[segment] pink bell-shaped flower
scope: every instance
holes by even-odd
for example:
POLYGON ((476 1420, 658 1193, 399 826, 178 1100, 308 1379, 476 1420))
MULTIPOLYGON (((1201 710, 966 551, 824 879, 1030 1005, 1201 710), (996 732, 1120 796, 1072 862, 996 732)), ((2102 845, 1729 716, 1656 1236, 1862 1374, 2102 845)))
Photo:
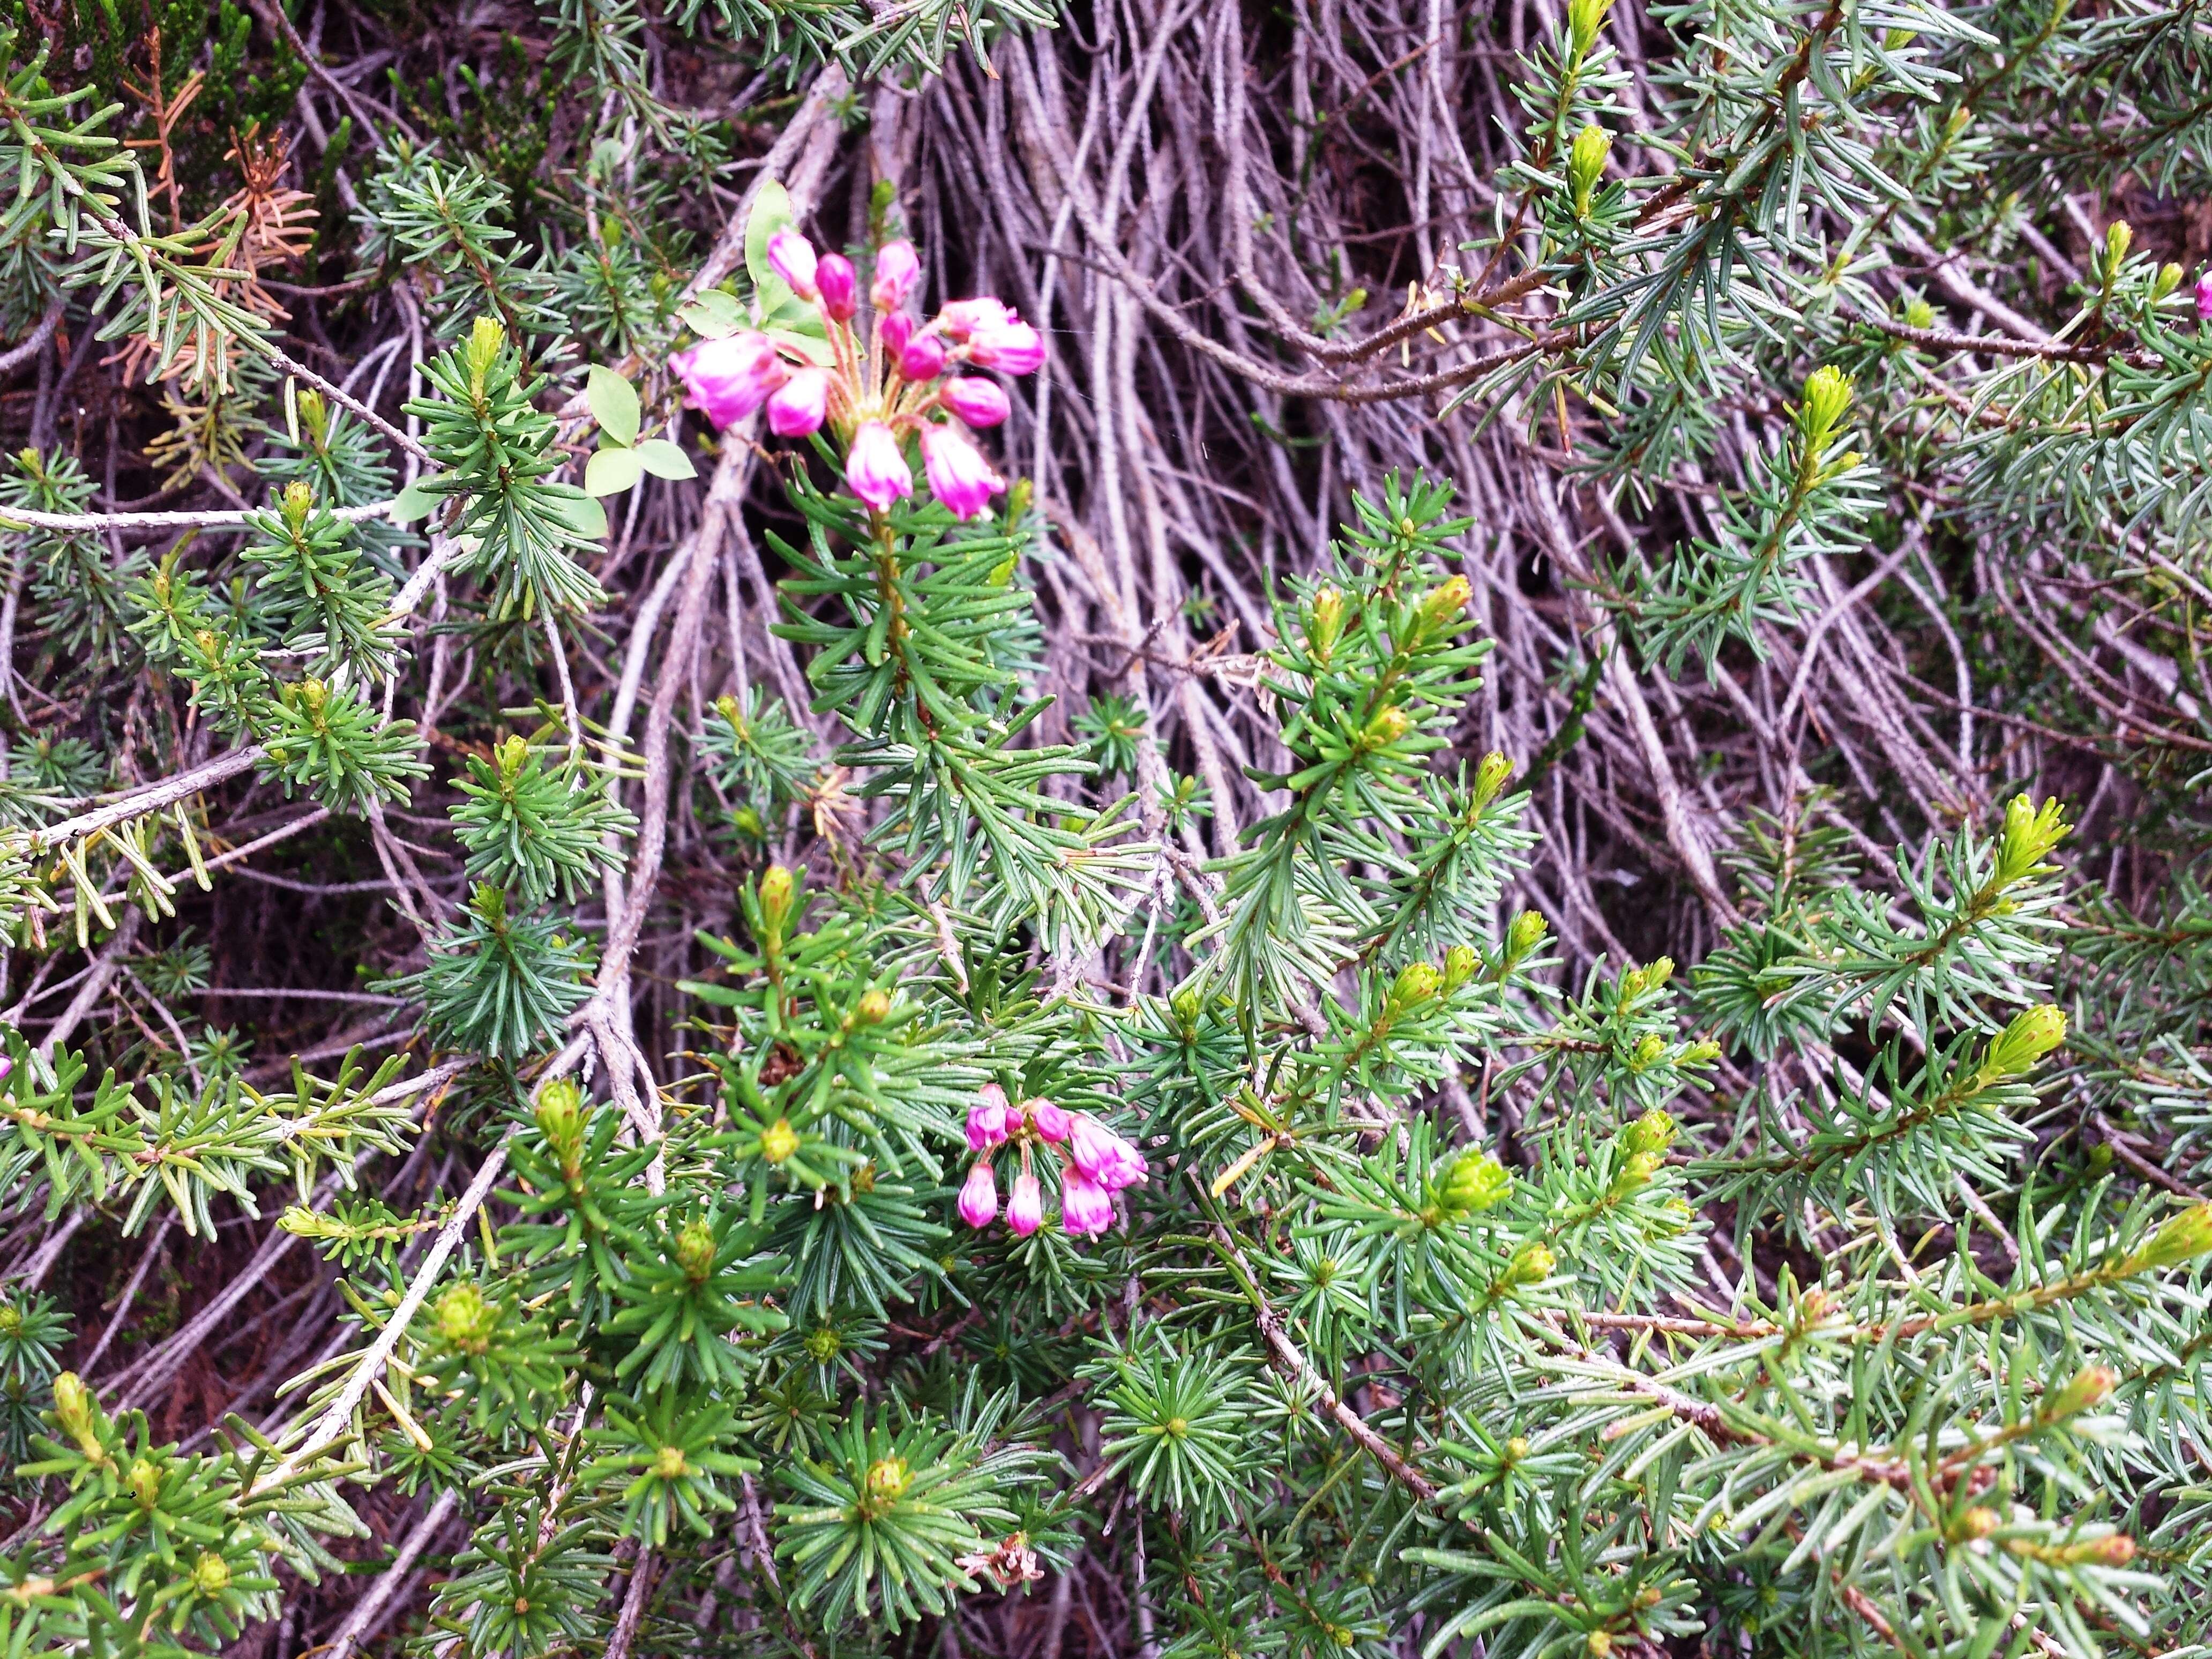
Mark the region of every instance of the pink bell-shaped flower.
POLYGON ((1109 1229, 1113 1220, 1112 1201, 1107 1190, 1082 1174, 1079 1170, 1069 1170, 1063 1177, 1061 1190, 1061 1218, 1063 1229, 1071 1236, 1102 1235, 1109 1229))
POLYGON ((781 437, 806 436, 820 429, 826 417, 829 378, 823 368, 809 366, 795 371, 767 400, 767 416, 771 430, 781 437))
POLYGON ((883 512, 895 501, 913 495, 913 475, 889 426, 878 419, 864 422, 854 434, 847 459, 846 478, 854 495, 872 508, 883 512))
POLYGON ((961 1219, 972 1228, 980 1229, 988 1226, 996 1217, 998 1206, 994 1174, 988 1164, 979 1161, 972 1166, 961 1190, 957 1208, 961 1219))
POLYGON ((813 301, 818 300, 817 276, 818 260, 816 250, 806 238, 787 227, 772 234, 766 243, 766 255, 772 268, 801 300, 813 301))
POLYGON ((1025 1170, 1015 1177, 1006 1212, 1006 1220, 1016 1234, 1025 1237, 1036 1232, 1042 1222, 1042 1200, 1040 1182, 1033 1173, 1025 1170))
POLYGON ((939 331, 955 341, 965 341, 979 329, 999 325, 1013 319, 1013 313, 997 298, 987 295, 949 303, 941 309, 936 324, 939 331))
POLYGON ((852 262, 841 253, 823 255, 817 265, 816 282, 823 313, 834 321, 848 321, 858 313, 858 276, 852 262))
POLYGON ((1010 411, 1010 401, 1005 391, 994 382, 975 375, 950 379, 938 393, 944 406, 969 427, 981 430, 1004 422, 1010 411))
POLYGON ((708 340, 670 358, 670 365, 685 384, 690 405, 701 410, 718 429, 722 429, 752 414, 769 394, 783 383, 788 373, 765 335, 747 331, 708 340))
POLYGON ((918 283, 921 270, 917 252, 910 241, 899 238, 885 244, 878 250, 871 290, 871 301, 879 314, 899 311, 918 283))
POLYGON ((879 314, 877 325, 877 337, 885 361, 897 362, 915 334, 916 322, 911 315, 904 313, 892 313, 889 314, 879 314))
POLYGON ((1035 328, 1008 312, 1003 319, 985 323, 972 332, 969 341, 969 359, 979 366, 1015 374, 1033 373, 1043 363, 1042 341, 1035 328))
POLYGON ((2201 319, 2212 319, 2212 269, 2209 269, 2196 283, 2194 291, 2197 313, 2201 319))
POLYGON ((1021 1109, 1027 1115, 1036 1133, 1044 1140, 1056 1144, 1064 1143, 1067 1139, 1071 1126, 1071 1115, 1048 1099, 1038 1097, 1024 1102, 1021 1109))
POLYGON ((956 428, 933 424, 923 428, 921 442, 927 477, 933 495, 958 520, 970 520, 987 509, 991 495, 1005 492, 1006 481, 993 470, 981 454, 956 428))
POLYGON ((980 1152, 1004 1143, 1009 1138, 1009 1110, 1004 1092, 996 1083, 984 1085, 975 1103, 969 1107, 965 1127, 967 1140, 971 1152, 980 1152))
POLYGON ((1088 1115, 1077 1115, 1073 1122, 1069 1153, 1075 1169, 1110 1193, 1146 1180, 1148 1170, 1146 1161, 1134 1146, 1088 1115))

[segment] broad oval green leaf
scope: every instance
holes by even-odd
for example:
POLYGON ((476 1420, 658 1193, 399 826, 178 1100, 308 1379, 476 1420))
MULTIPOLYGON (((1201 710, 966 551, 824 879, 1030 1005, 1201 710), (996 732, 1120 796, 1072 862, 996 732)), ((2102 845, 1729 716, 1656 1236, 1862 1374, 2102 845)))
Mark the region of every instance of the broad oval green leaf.
POLYGON ((689 455, 677 444, 666 439, 653 438, 640 442, 632 452, 647 472, 661 478, 674 480, 688 479, 697 477, 696 469, 689 455))
POLYGON ((644 470, 642 459, 637 450, 627 447, 602 447, 590 458, 586 472, 584 489, 587 496, 600 497, 626 491, 637 483, 644 470))
POLYGON ((635 443, 641 423, 641 404, 634 386, 611 369, 599 365, 592 365, 587 374, 586 402, 601 430, 617 445, 626 447, 635 443))

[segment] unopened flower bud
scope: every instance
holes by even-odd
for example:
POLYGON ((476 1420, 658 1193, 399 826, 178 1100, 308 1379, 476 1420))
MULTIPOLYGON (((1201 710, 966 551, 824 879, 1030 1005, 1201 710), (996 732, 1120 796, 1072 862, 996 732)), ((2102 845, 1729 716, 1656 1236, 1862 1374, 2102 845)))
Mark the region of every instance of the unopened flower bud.
POLYGON ((2212 1250, 2212 1203, 2198 1203, 2169 1218, 2155 1233, 2122 1263, 2122 1272, 2134 1273, 2184 1266, 2212 1250))
POLYGON ((1568 43, 1570 60, 1578 67, 1588 55, 1613 0, 1570 0, 1568 9, 1568 43))
POLYGON ((1603 174, 1611 147, 1610 135, 1604 128, 1592 124, 1583 128, 1572 142, 1568 157, 1568 174, 1574 213, 1577 221, 1589 218, 1595 188, 1603 174))
POLYGON ((580 1152, 585 1114, 582 1091, 573 1079, 561 1078, 549 1082, 540 1093, 533 1109, 534 1121, 549 1145, 566 1165, 580 1152))
POLYGON ((2125 220, 2116 221, 2107 228, 2105 240, 2105 267, 2107 276, 2117 270, 2127 255, 2132 242, 2132 228, 2125 220))
POLYGON ((1670 957, 1662 956, 1645 966, 1632 969, 1622 977, 1621 990, 1623 1002, 1632 1001, 1663 987, 1670 980, 1674 966, 1670 957))
POLYGON ((1983 1077, 1992 1079, 2015 1077, 2027 1073, 2042 1059, 2063 1042, 2068 1026, 2064 1012, 2054 1005, 2042 1004, 2026 1010, 2014 1016, 2002 1032, 1989 1042, 1981 1069, 1983 1077))
POLYGON ((1950 1531, 1954 1541, 1966 1542, 1986 1539, 1997 1530, 2002 1522, 1997 1512, 1989 1506, 1978 1504, 1968 1507, 1959 1517, 1950 1531))
POLYGON ((1042 1221, 1042 1200, 1041 1185, 1035 1175, 1025 1170, 1015 1177, 1006 1212, 1008 1224, 1018 1236, 1027 1237, 1036 1231, 1042 1221))
POLYGON ((1937 321, 1934 307, 1923 296, 1913 295, 1905 301, 1901 309, 1901 319, 1907 327, 1922 331, 1932 330, 1937 321))
POLYGON ((947 380, 938 393, 944 406, 967 426, 981 430, 1003 423, 1011 411, 1008 396, 996 382, 975 376, 962 376, 947 380))
POLYGON ((855 1023, 866 1027, 880 1024, 890 1015, 891 1005, 888 994, 878 988, 872 988, 862 995, 855 1007, 854 1016, 855 1023))
POLYGON ((947 352, 943 339, 936 334, 926 334, 913 338, 903 346, 898 358, 899 373, 902 378, 911 382, 924 382, 933 379, 944 372, 947 360, 947 352))
POLYGON ((192 1587, 200 1595, 211 1598, 222 1595, 232 1584, 232 1571, 228 1563, 221 1555, 209 1550, 198 1555, 191 1571, 192 1587))
POLYGON ((1473 792, 1474 804, 1478 810, 1488 806, 1512 779, 1515 769, 1513 763, 1501 752, 1492 751, 1486 754, 1477 767, 1473 792))
POLYGON ((1394 705, 1377 709, 1363 728, 1362 738, 1366 746, 1371 749, 1383 747, 1401 740, 1412 728, 1412 718, 1401 708, 1394 705))
POLYGON ((1426 963, 1414 962, 1406 965, 1397 975, 1391 988, 1389 1000, 1395 1007, 1401 1009, 1431 1000, 1436 995, 1441 981, 1441 975, 1434 966, 1426 963))
POLYGON ((2041 1415, 2047 1420, 2054 1421, 2074 1416, 2094 1407, 2111 1395, 2119 1381, 2117 1371, 2104 1365, 2088 1365, 2079 1371, 2063 1387, 2047 1399, 2041 1415))
POLYGON ((1502 1200, 1510 1189, 1512 1176, 1496 1158, 1486 1152, 1470 1150, 1461 1154, 1448 1169, 1437 1196, 1448 1209, 1464 1213, 1487 1211, 1502 1200))
POLYGON ((1503 1283, 1509 1287, 1534 1285, 1550 1278, 1556 1270, 1557 1263, 1553 1252, 1541 1243, 1531 1243, 1518 1252, 1507 1269, 1503 1283))
POLYGON ((896 312, 878 317, 875 337, 886 362, 896 362, 906 347, 915 337, 918 324, 909 313, 896 312))
POLYGON ((1800 414, 1801 428, 1815 448, 1824 447, 1850 407, 1854 388, 1850 376, 1831 364, 1814 370, 1805 384, 1800 414))
POLYGON ((2151 298, 2154 304, 2162 301, 2179 288, 2184 275, 2182 268, 2178 263, 2168 262, 2161 266, 2154 279, 2151 298))
POLYGON ((1455 991, 1468 982, 1474 976, 1479 966, 1479 955, 1471 945, 1462 944, 1452 946, 1446 953, 1442 978, 1442 988, 1447 994, 1455 991))
POLYGON ((904 304, 920 278, 921 267, 917 252, 910 240, 899 239, 885 243, 877 252, 871 288, 871 301, 878 313, 896 313, 904 304))
POLYGON ((866 1474, 864 1482, 866 1497, 872 1505, 885 1509, 903 1497, 911 1485, 912 1477, 908 1463, 902 1458, 894 1456, 872 1463, 866 1474))
POLYGON ((851 261, 841 253, 823 254, 817 264, 816 282, 823 314, 834 322, 849 321, 858 311, 858 276, 851 261))
POLYGON ((133 1461, 126 1477, 126 1483, 135 1501, 142 1510, 150 1511, 157 1506, 161 1485, 161 1472, 157 1467, 142 1456, 133 1461))
POLYGON ((787 227, 773 233, 766 243, 766 256, 772 269, 800 299, 812 302, 819 297, 817 279, 819 261, 815 249, 804 235, 787 227))
POLYGON ((702 1284, 711 1274, 718 1247, 713 1228, 703 1218, 693 1218, 678 1231, 674 1245, 674 1258, 678 1267, 693 1284, 702 1284))
POLYGON ((1610 1634, 1602 1629, 1588 1632, 1583 1644, 1590 1659, 1608 1659, 1613 1651, 1613 1643, 1610 1634))
POLYGON ((2069 830, 2058 801, 2048 798, 2038 806, 2024 793, 2016 796, 2007 805, 1993 880, 1999 888, 2008 887, 2034 873, 2069 830))
POLYGON ((795 881, 792 870, 780 865, 772 865, 761 875, 757 892, 759 906, 764 920, 771 930, 779 932, 789 915, 795 892, 795 881))
POLYGON ((1650 1183, 1663 1165, 1663 1156, 1657 1152, 1637 1152, 1625 1161, 1614 1176, 1611 1189, 1614 1196, 1625 1196, 1639 1190, 1650 1183))
POLYGON ((1662 1108, 1649 1109, 1621 1131, 1621 1140, 1631 1152, 1664 1152, 1672 1143, 1676 1133, 1676 1124, 1671 1115, 1662 1108))
POLYGON ((1462 622, 1472 597, 1472 586, 1464 575, 1454 575, 1427 595, 1421 604, 1422 620, 1427 631, 1456 631, 1457 625, 1462 622))
POLYGON ((687 1456, 681 1446, 670 1445, 658 1448, 653 1467, 654 1475, 660 1480, 672 1481, 684 1478, 688 1470, 687 1456))
POLYGON ((1505 942, 1504 965, 1508 970, 1516 965, 1540 945, 1548 930, 1548 922, 1540 912, 1531 909, 1520 912, 1509 926, 1505 942))
POLYGON ((447 1346, 458 1352, 472 1355, 483 1355, 497 1329, 501 1310, 474 1283, 464 1280, 454 1283, 440 1297, 434 1316, 439 1336, 447 1346))
POLYGON ((787 1118, 780 1117, 762 1133, 760 1154, 763 1160, 772 1165, 781 1164, 799 1150, 799 1137, 787 1118))
POLYGON ((996 1217, 998 1206, 994 1177, 988 1164, 979 1161, 972 1166, 961 1190, 957 1202, 957 1212, 962 1220, 971 1228, 981 1229, 988 1226, 996 1217))
POLYGON ((97 1460, 106 1456, 97 1433, 99 1413, 96 1402, 76 1373, 64 1370, 55 1376, 52 1384, 57 1421, 61 1428, 87 1456, 97 1460))
POLYGON ((1342 592, 1331 586, 1322 586, 1313 596, 1306 635, 1307 648, 1317 662, 1326 665, 1342 631, 1345 603, 1342 592))
POLYGON ((1632 1071, 1641 1073, 1658 1064, 1665 1055, 1667 1045, 1663 1037, 1653 1031, 1640 1038, 1628 1057, 1628 1064, 1632 1071))

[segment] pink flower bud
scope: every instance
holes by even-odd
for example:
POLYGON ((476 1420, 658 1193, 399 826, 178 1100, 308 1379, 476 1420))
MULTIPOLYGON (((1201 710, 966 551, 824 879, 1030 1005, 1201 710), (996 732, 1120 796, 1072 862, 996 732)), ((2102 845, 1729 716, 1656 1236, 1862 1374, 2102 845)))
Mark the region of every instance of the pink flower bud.
POLYGON ((2201 319, 2212 319, 2212 270, 2208 270, 2198 280, 2195 286, 2195 296, 2197 312, 2201 319))
POLYGON ((788 226, 774 233, 768 240, 765 253, 773 270, 800 298, 811 301, 819 297, 817 284, 817 255, 810 241, 788 226))
POLYGON ((879 316, 877 326, 877 337, 886 360, 896 362, 914 336, 916 324, 912 316, 904 312, 879 316))
POLYGON ((878 420, 864 422, 854 434, 847 460, 846 478, 854 495, 875 510, 886 510, 893 501, 913 495, 913 475, 889 426, 878 420))
POLYGON ((1073 1121, 1070 1142, 1070 1156, 1076 1169, 1109 1193, 1145 1181, 1149 1167, 1133 1146, 1088 1115, 1077 1115, 1073 1121))
POLYGON ((991 428, 1005 422, 1011 410, 1007 393, 994 381, 972 376, 950 379, 939 392, 941 402, 951 413, 970 428, 980 429, 991 428))
POLYGON ((904 349, 899 359, 899 369, 902 377, 912 383, 931 380, 944 371, 947 357, 946 348, 939 336, 926 333, 911 341, 904 349))
POLYGON ((765 336, 753 332, 742 332, 708 341, 670 358, 670 365, 685 384, 690 405, 703 411, 718 429, 725 428, 754 412, 771 392, 782 384, 788 373, 765 336))
POLYGON ((936 325, 940 331, 955 341, 964 341, 979 328, 1001 324, 1012 319, 1013 313, 994 296, 981 297, 951 302, 942 308, 936 325))
POLYGON ((969 1109, 966 1123, 966 1138, 971 1152, 981 1152, 1006 1141, 1009 1133, 1008 1107, 1003 1091, 995 1084, 987 1084, 979 1092, 979 1098, 969 1109))
POLYGON ((977 365, 1018 375, 1035 372, 1044 361, 1041 338, 1035 328, 1008 312, 1003 319, 977 327, 969 336, 969 360, 977 365))
POLYGON ((871 291, 871 301, 878 313, 889 313, 901 309, 920 278, 921 269, 917 252, 911 242, 901 238, 887 243, 878 251, 871 291))
POLYGON ((1014 1179, 1006 1212, 1007 1223, 1018 1235, 1026 1237, 1036 1231, 1042 1220, 1042 1201, 1040 1183, 1033 1173, 1024 1170, 1014 1179))
POLYGON ((994 1176, 988 1163, 978 1162, 972 1166, 961 1190, 957 1202, 957 1212, 962 1220, 972 1228, 980 1229, 988 1226, 997 1215, 998 1205, 994 1176))
POLYGON ((1113 1220, 1112 1201, 1106 1190, 1077 1170, 1069 1170, 1063 1179, 1061 1193, 1061 1218, 1063 1229, 1071 1236, 1102 1235, 1109 1229, 1113 1220))
POLYGON ((1040 1097, 1025 1102, 1023 1109, 1029 1115, 1037 1134, 1048 1142, 1062 1143, 1067 1139, 1071 1127, 1070 1115, 1049 1100, 1040 1097))
POLYGON ((773 433, 784 437, 805 436, 819 430, 826 418, 828 374, 817 366, 799 368, 767 401, 768 421, 773 433))
POLYGON ((1006 481, 994 471, 977 449, 953 427, 933 425, 924 428, 921 441, 926 473, 932 494, 957 519, 967 521, 984 512, 992 495, 1006 491, 1006 481))
POLYGON ((833 321, 848 321, 857 312, 857 273, 850 260, 840 253, 823 255, 816 268, 815 278, 823 313, 833 321))

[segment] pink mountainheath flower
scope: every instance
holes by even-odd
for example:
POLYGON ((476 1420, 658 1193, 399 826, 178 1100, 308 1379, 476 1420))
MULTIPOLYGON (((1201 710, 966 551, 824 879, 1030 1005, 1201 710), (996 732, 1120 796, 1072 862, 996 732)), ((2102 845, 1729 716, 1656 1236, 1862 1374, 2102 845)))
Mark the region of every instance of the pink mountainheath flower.
POLYGON ((972 444, 953 427, 931 425, 921 429, 921 442, 927 477, 933 495, 958 520, 971 520, 985 510, 992 495, 1003 493, 1007 486, 972 444))
POLYGON ((1036 1176, 1027 1170, 1015 1176, 1006 1212, 1008 1224, 1018 1236, 1026 1237, 1036 1232, 1042 1222, 1042 1203, 1041 1186, 1036 1176))
POLYGON ((948 380, 939 390, 939 400, 949 411, 970 428, 981 430, 999 425, 1007 418, 1011 408, 1006 392, 994 382, 976 376, 963 376, 948 380))
POLYGON ((831 321, 848 322, 858 311, 858 275, 851 261, 842 254, 832 253, 823 256, 817 265, 816 278, 823 312, 831 321))
POLYGON ((878 250, 871 289, 871 303, 880 314, 900 311, 919 281, 921 268, 917 252, 910 240, 899 239, 888 242, 878 250))
POLYGON ((690 405, 703 411, 717 429, 723 429, 752 414, 769 394, 783 383, 788 373, 765 336, 753 332, 741 332, 707 341, 670 359, 671 365, 684 383, 690 405))
POLYGON ((979 1161, 973 1165, 960 1192, 957 1206, 959 1217, 969 1226, 979 1230, 988 1226, 997 1215, 998 1205, 994 1179, 989 1164, 979 1161))
POLYGON ((861 501, 878 511, 886 510, 894 501, 913 495, 913 476, 890 428, 879 419, 865 421, 854 434, 847 459, 846 477, 848 485, 861 501))
POLYGON ((772 268, 800 299, 811 302, 819 297, 817 283, 818 261, 815 248, 806 238, 787 227, 771 234, 766 245, 766 255, 772 268))
POLYGON ((769 426, 777 435, 787 437, 805 436, 820 429, 826 417, 829 380, 824 369, 811 366, 799 369, 767 399, 769 426))

